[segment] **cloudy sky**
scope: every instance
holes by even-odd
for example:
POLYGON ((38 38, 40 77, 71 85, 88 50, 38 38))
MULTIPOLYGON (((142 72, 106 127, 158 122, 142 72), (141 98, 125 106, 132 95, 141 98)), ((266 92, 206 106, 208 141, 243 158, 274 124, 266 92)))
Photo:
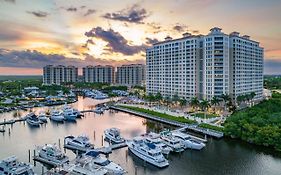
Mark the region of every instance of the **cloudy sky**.
POLYGON ((137 1, 129 0, 0 0, 0 74, 17 74, 21 75, 40 74, 42 66, 49 64, 75 65, 79 67, 86 65, 107 64, 118 65, 126 63, 144 63, 145 57, 145 48, 150 46, 154 42, 163 40, 168 35, 174 38, 180 37, 185 32, 196 34, 208 34, 210 27, 219 26, 226 34, 235 31, 249 35, 255 40, 260 42, 265 51, 265 74, 281 74, 281 0, 156 0, 141 0, 137 1))

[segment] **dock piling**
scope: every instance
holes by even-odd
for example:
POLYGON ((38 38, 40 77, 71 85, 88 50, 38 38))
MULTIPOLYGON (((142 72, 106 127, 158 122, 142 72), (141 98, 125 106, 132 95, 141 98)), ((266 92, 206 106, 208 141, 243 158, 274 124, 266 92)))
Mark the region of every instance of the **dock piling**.
POLYGON ((31 160, 31 150, 29 148, 28 152, 29 160, 29 164, 31 160))
POLYGON ((102 138, 101 143, 102 141, 102 147, 104 143, 103 142, 103 136, 102 134, 102 138))

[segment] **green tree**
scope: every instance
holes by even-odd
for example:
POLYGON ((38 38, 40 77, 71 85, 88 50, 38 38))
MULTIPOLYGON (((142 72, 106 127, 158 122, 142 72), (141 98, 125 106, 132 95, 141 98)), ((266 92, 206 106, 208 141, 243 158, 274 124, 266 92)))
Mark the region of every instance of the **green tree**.
POLYGON ((193 97, 190 102, 190 106, 194 109, 195 109, 196 111, 199 106, 199 101, 197 97, 193 97))
POLYGON ((205 100, 202 100, 199 104, 199 105, 201 109, 204 113, 204 117, 206 120, 206 115, 208 108, 212 105, 210 105, 209 101, 208 101, 204 99, 205 100))

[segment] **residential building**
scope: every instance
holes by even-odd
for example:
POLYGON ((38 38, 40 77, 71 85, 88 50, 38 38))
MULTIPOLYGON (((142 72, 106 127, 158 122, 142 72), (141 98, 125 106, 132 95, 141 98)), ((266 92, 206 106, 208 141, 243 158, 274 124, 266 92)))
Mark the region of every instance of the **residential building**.
POLYGON ((145 65, 141 64, 132 64, 128 65, 124 65, 117 67, 116 79, 116 83, 120 85, 131 86, 140 85, 144 85, 145 81, 145 65))
POLYGON ((239 32, 234 32, 228 35, 222 32, 221 28, 213 27, 208 35, 192 35, 185 33, 182 38, 177 39, 173 39, 169 37, 165 38, 165 41, 156 43, 146 51, 146 87, 147 93, 155 94, 159 92, 166 97, 172 97, 175 95, 188 99, 196 96, 200 99, 205 99, 209 100, 216 96, 220 96, 223 94, 229 94, 234 101, 238 96, 255 92, 255 99, 261 99, 263 87, 263 48, 260 47, 258 42, 251 40, 249 36, 239 36, 239 32))
POLYGON ((48 85, 56 84, 57 85, 61 85, 62 83, 71 82, 76 82, 78 78, 78 68, 73 66, 66 66, 68 67, 61 65, 56 66, 52 65, 48 65, 43 68, 43 84, 48 85))
POLYGON ((83 74, 84 82, 95 82, 106 83, 113 84, 114 82, 114 75, 115 71, 113 66, 108 65, 104 66, 99 65, 95 66, 87 66, 83 68, 83 74))

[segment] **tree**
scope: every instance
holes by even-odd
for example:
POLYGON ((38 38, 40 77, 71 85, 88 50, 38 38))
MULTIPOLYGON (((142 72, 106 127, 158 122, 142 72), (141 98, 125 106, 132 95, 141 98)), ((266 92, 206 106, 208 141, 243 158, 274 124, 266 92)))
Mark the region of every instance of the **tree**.
POLYGON ((190 104, 193 109, 197 109, 199 106, 199 101, 197 97, 193 97, 190 102, 190 104))
POLYGON ((179 101, 181 108, 187 104, 187 100, 185 98, 181 98, 179 101))
POLYGON ((204 117, 206 120, 206 113, 208 109, 210 106, 210 105, 209 101, 208 101, 204 99, 204 100, 201 101, 199 105, 202 111, 204 111, 204 117))
POLYGON ((216 106, 220 104, 220 99, 215 96, 211 99, 211 105, 213 105, 216 109, 216 106))
POLYGON ((230 96, 227 94, 223 94, 219 97, 224 101, 224 109, 226 112, 226 109, 228 101, 230 101, 230 96))
POLYGON ((174 102, 178 102, 180 99, 177 93, 173 95, 172 101, 174 102))
POLYGON ((163 98, 160 92, 156 92, 158 93, 155 95, 155 100, 157 101, 161 101, 163 98))

